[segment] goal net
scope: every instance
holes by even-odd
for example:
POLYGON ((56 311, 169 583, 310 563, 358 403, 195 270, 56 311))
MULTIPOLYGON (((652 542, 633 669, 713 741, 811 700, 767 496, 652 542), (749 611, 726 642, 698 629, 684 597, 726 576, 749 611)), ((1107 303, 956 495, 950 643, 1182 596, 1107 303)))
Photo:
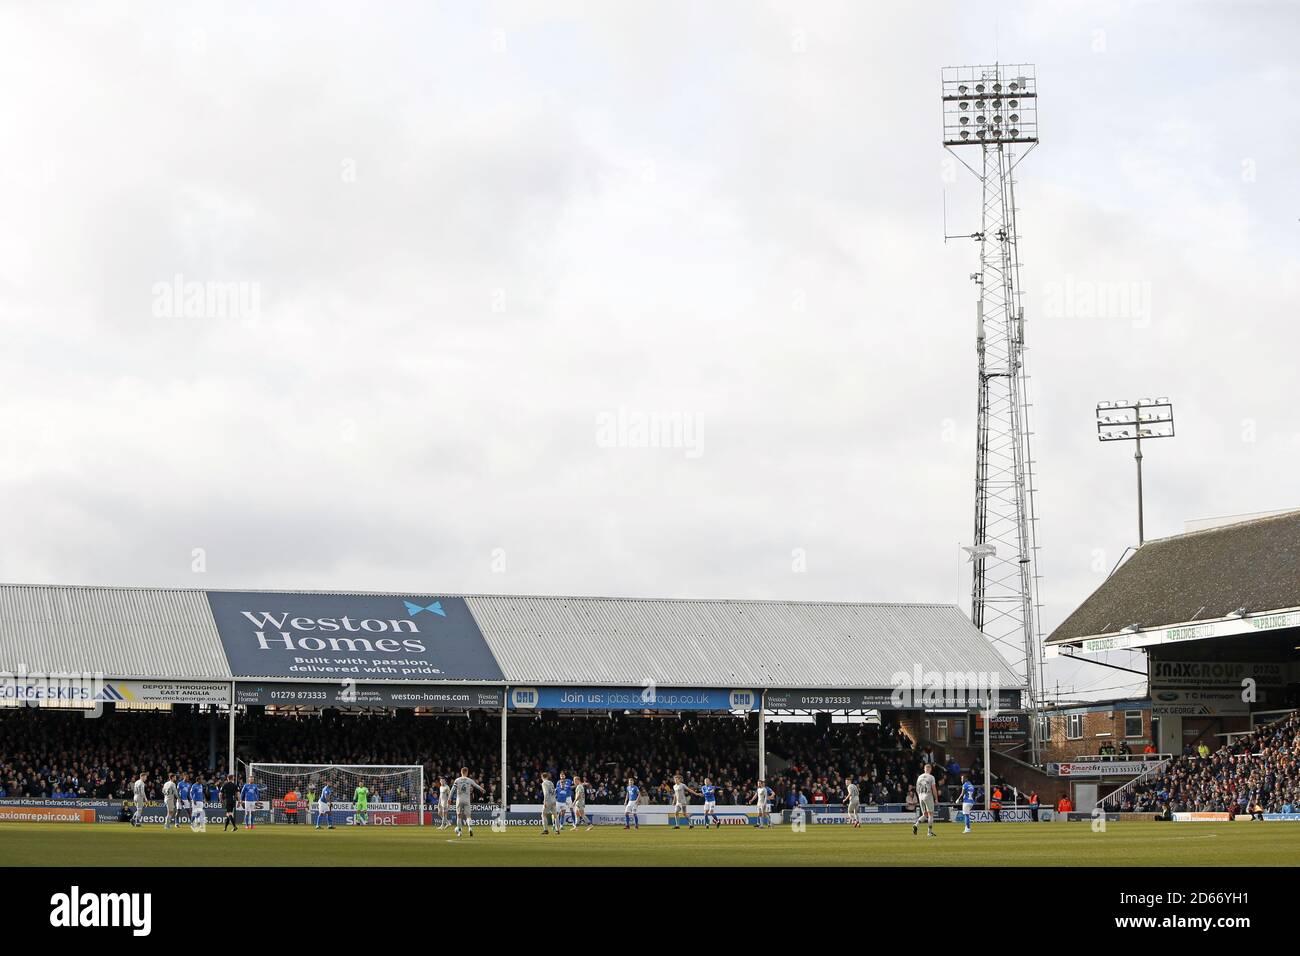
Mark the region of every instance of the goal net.
MULTIPOLYGON (((247 773, 258 788, 258 798, 253 822, 298 825, 416 825, 423 825, 424 779, 423 766, 249 763, 247 773), (329 786, 328 801, 321 799, 329 786)), ((244 807, 240 804, 241 822, 244 807)))

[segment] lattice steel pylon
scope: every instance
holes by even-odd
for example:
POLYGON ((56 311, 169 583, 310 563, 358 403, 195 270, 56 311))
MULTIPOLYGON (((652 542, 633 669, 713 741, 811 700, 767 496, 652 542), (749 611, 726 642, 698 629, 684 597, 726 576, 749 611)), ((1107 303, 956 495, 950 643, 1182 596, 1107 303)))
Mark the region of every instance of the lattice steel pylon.
POLYGON ((1043 658, 1038 591, 1038 551, 1029 420, 1028 377, 1024 362, 1025 341, 1013 170, 1038 143, 1036 78, 1032 64, 948 67, 942 73, 944 145, 980 181, 982 194, 980 230, 970 235, 979 245, 979 271, 971 275, 976 285, 978 394, 974 542, 969 551, 973 565, 972 620, 1007 659, 1027 687, 1032 760, 1039 763, 1040 738, 1038 717, 1043 685, 1043 658), (979 159, 973 163, 963 158, 977 150, 979 159))

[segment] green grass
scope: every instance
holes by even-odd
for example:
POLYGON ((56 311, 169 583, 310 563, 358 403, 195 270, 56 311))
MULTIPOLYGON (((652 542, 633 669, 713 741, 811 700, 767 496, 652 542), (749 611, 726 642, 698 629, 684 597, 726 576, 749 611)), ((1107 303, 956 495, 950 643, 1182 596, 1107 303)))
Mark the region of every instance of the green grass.
POLYGON ((127 825, 0 823, 0 865, 145 866, 365 866, 410 865, 445 866, 627 865, 632 866, 892 865, 1203 866, 1300 865, 1300 825, 1260 823, 1123 823, 1110 823, 1104 833, 1094 833, 1088 823, 979 825, 967 836, 954 824, 938 824, 936 838, 914 837, 907 825, 868 825, 856 830, 840 825, 811 826, 802 834, 780 827, 765 832, 743 827, 675 832, 663 826, 625 832, 616 826, 543 837, 536 828, 515 827, 500 834, 480 826, 472 839, 429 827, 318 830, 280 826, 224 834, 213 825, 203 834, 163 830, 158 824, 135 830, 127 825))

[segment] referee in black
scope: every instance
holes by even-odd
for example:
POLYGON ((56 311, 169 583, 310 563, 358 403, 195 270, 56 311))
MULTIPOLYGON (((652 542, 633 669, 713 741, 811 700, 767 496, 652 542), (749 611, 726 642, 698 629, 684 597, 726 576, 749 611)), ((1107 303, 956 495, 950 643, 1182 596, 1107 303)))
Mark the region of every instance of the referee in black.
POLYGON ((234 832, 238 832, 238 826, 235 815, 238 790, 233 774, 229 774, 221 786, 220 791, 224 812, 223 834, 227 826, 232 827, 234 832))

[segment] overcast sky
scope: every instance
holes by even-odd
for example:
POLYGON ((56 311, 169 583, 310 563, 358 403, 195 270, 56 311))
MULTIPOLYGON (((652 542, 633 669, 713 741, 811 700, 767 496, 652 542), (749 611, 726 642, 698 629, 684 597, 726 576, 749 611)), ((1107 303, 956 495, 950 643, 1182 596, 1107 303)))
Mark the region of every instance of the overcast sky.
MULTIPOLYGON (((294 4, 15 4, 0 7, 0 132, 5 177, 0 210, 0 577, 6 582, 949 602, 970 605, 958 547, 972 538, 975 397, 973 243, 942 241, 944 192, 950 232, 973 231, 977 185, 941 149, 940 67, 997 60, 1037 64, 1042 145, 1020 166, 1019 195, 1048 630, 1088 595, 1137 537, 1131 447, 1096 442, 1095 401, 1167 394, 1175 401, 1178 437, 1146 449, 1147 536, 1179 533, 1187 519, 1300 506, 1296 370, 1300 219, 1300 5, 1290 2, 872 4, 800 3, 294 4), (652 424, 668 424, 669 447, 647 447, 652 424)), ((1121 672, 1054 669, 1066 696, 1131 687, 1121 672)))

